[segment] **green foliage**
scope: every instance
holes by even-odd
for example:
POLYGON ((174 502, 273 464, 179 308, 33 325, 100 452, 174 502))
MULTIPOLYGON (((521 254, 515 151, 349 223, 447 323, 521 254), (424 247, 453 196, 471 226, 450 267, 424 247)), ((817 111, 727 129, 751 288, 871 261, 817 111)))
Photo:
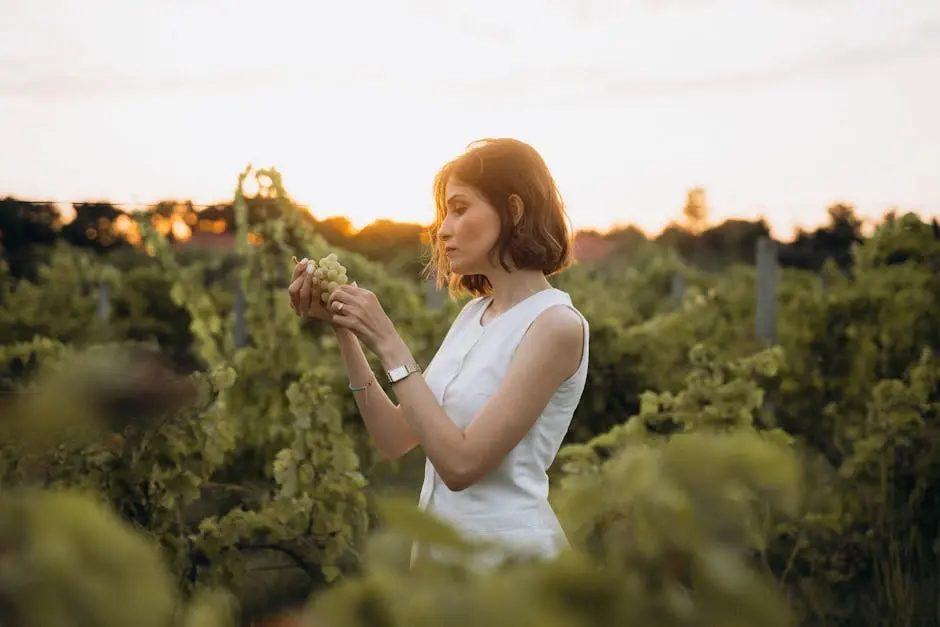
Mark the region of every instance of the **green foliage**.
POLYGON ((862 246, 857 246, 854 252, 855 266, 865 269, 909 262, 935 269, 940 265, 940 254, 937 243, 940 239, 940 231, 935 220, 931 225, 921 221, 917 214, 909 213, 899 218, 894 215, 889 215, 883 224, 879 226, 873 236, 862 246))
MULTIPOLYGON (((624 625, 931 625, 940 620, 936 553, 940 548, 940 364, 940 233, 911 214, 887 219, 870 238, 816 273, 784 269, 777 287, 779 346, 765 347, 754 338, 755 271, 745 265, 705 274, 658 245, 641 240, 603 261, 582 264, 553 279, 588 317, 592 327, 590 377, 568 441, 552 470, 553 500, 574 548, 549 564, 515 563, 484 575, 456 564, 407 564, 411 539, 447 546, 466 557, 481 549, 406 504, 379 500, 373 511, 369 476, 379 469, 355 411, 333 335, 291 313, 285 291, 292 256, 318 258, 335 251, 358 284, 373 289, 421 362, 427 363, 460 303, 429 311, 420 284, 392 270, 409 266, 374 233, 375 259, 331 245, 287 195, 277 170, 244 170, 231 205, 238 247, 225 256, 177 250, 142 221, 143 249, 100 254, 59 245, 40 258, 34 277, 14 279, 0 261, 0 377, 17 394, 0 396, 0 558, 0 620, 13 625, 120 624, 225 627, 263 612, 265 605, 299 604, 319 588, 309 605, 309 625, 354 626, 469 624, 624 625), (99 316, 99 291, 104 284, 111 294, 108 318, 99 316), (248 200, 240 190, 252 174, 259 182, 258 196, 248 200), (683 294, 673 292, 675 275, 684 276, 683 294)), ((755 231, 740 226, 730 258, 747 259, 755 231)), ((857 238, 851 212, 836 213, 846 247, 857 238)))
POLYGON ((95 319, 97 308, 98 290, 101 285, 115 286, 121 278, 115 268, 99 263, 88 253, 61 245, 55 247, 48 264, 40 267, 37 282, 11 280, 5 271, 1 275, 4 285, 3 306, 0 310, 0 335, 6 344, 28 340, 37 334, 66 342, 83 342, 94 339, 95 319))
POLYGON ((140 533, 132 530, 109 511, 89 500, 71 494, 54 492, 6 491, 0 497, 0 538, 4 559, 4 576, 0 585, 0 600, 4 624, 61 626, 118 627, 133 624, 143 627, 162 627, 170 624, 175 611, 175 588, 160 554, 140 533))
POLYGON ((661 256, 652 251, 635 268, 620 269, 618 275, 610 268, 594 270, 597 279, 581 281, 579 287, 571 290, 573 301, 585 314, 591 324, 590 363, 587 385, 576 415, 570 440, 583 441, 612 428, 640 409, 641 395, 648 390, 677 391, 682 384, 688 365, 689 346, 705 343, 721 358, 744 357, 761 348, 751 332, 754 326, 754 272, 744 268, 736 268, 719 277, 710 276, 688 268, 670 255, 661 256), (671 296, 671 277, 678 273, 686 277, 686 288, 677 302, 671 296))
MULTIPOLYGON (((940 618, 935 590, 938 583, 936 553, 940 545, 940 480, 936 455, 938 404, 937 351, 940 346, 940 285, 937 270, 940 241, 935 228, 911 216, 887 221, 870 240, 855 248, 852 278, 828 268, 824 286, 817 276, 785 270, 778 288, 780 358, 745 385, 750 375, 743 371, 721 374, 718 364, 753 354, 753 275, 744 269, 727 272, 708 287, 705 294, 690 294, 679 309, 655 313, 647 322, 611 332, 604 328, 593 359, 616 364, 598 373, 610 377, 598 390, 587 390, 608 403, 618 398, 638 398, 633 418, 582 445, 572 444, 560 454, 561 477, 583 464, 634 439, 657 438, 717 420, 740 430, 752 415, 764 433, 786 434, 793 439, 808 477, 805 507, 798 520, 779 525, 759 554, 784 587, 802 622, 819 624, 930 625, 940 618), (687 367, 676 358, 679 346, 707 345, 707 359, 693 358, 687 367), (642 394, 642 388, 660 390, 660 394, 642 394), (743 412, 739 417, 728 412, 731 405, 743 412)), ((591 427, 602 423, 591 405, 581 406, 576 419, 586 418, 591 427)), ((591 511, 584 502, 576 511, 591 511)))
MULTIPOLYGON (((429 563, 402 573, 381 551, 374 551, 366 575, 349 579, 314 599, 308 613, 325 624, 343 626, 504 625, 535 624, 568 627, 602 625, 793 625, 793 616, 771 577, 748 562, 745 543, 762 535, 754 522, 776 508, 792 509, 798 494, 797 463, 787 448, 751 433, 740 432, 731 434, 689 433, 664 442, 626 445, 591 470, 574 473, 560 488, 558 502, 577 544, 583 543, 583 529, 592 527, 590 544, 603 559, 588 559, 591 553, 571 552, 550 563, 517 563, 489 573, 472 572, 460 566, 429 563), (588 515, 592 523, 578 519, 588 515)), ((433 523, 413 514, 392 528, 424 541, 456 544, 433 523)))

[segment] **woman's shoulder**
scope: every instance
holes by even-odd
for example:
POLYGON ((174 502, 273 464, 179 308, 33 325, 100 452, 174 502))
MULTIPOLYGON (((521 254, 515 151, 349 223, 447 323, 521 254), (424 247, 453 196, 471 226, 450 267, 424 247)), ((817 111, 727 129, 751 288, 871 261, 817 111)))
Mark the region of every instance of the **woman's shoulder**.
POLYGON ((537 320, 541 322, 542 326, 559 333, 578 333, 587 332, 588 322, 585 316, 577 307, 568 293, 557 288, 552 288, 552 293, 537 313, 537 320))
POLYGON ((558 309, 558 306, 562 306, 570 312, 574 312, 586 325, 587 321, 585 316, 573 301, 569 293, 556 287, 553 287, 546 291, 547 299, 542 305, 542 311, 549 309, 558 309))

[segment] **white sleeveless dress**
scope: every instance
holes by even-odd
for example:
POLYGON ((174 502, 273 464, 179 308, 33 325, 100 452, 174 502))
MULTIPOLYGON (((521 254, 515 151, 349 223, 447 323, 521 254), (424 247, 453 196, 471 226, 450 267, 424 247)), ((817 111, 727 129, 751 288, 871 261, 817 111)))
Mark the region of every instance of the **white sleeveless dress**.
MULTIPOLYGON (((576 372, 561 384, 530 431, 499 464, 475 484, 459 492, 449 490, 428 459, 418 507, 430 512, 454 527, 466 537, 499 543, 501 549, 475 556, 474 567, 486 569, 496 566, 510 555, 551 559, 567 546, 567 539, 548 500, 549 484, 547 473, 563 441, 584 388, 587 374, 589 330, 588 323, 572 304, 569 294, 550 287, 532 295, 483 325, 481 317, 491 301, 491 297, 480 297, 469 302, 458 315, 424 374, 427 383, 449 417, 464 430, 498 388, 523 337, 536 318, 548 308, 561 305, 572 309, 581 317, 584 330, 582 359, 576 372)), ((421 547, 416 544, 412 548, 412 565, 420 551, 428 550, 432 559, 447 560, 446 553, 432 547, 421 547)))

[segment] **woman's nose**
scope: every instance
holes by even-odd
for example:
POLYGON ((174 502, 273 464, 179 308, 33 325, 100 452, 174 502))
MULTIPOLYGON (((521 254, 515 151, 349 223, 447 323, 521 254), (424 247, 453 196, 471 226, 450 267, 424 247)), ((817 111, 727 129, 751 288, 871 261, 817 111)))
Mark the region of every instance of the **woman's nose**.
POLYGON ((442 241, 448 240, 452 235, 452 230, 451 223, 448 216, 442 222, 438 231, 438 235, 442 241))

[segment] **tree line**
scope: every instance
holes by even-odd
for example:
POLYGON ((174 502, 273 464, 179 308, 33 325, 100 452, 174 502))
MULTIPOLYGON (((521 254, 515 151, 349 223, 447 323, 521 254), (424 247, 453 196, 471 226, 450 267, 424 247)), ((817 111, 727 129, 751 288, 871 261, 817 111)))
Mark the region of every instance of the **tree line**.
MULTIPOLYGON (((55 204, 8 197, 0 200, 0 236, 4 258, 13 277, 32 278, 46 247, 60 241, 82 248, 104 253, 140 245, 137 220, 146 219, 178 247, 227 246, 234 239, 235 221, 232 202, 198 207, 192 202, 164 201, 136 213, 109 202, 76 203, 68 216, 55 204)), ((738 263, 752 264, 757 241, 770 235, 770 227, 764 218, 754 220, 732 219, 710 225, 703 189, 691 189, 681 218, 669 224, 661 233, 651 237, 635 226, 618 227, 605 233, 583 230, 576 234, 580 250, 595 249, 613 261, 629 262, 630 251, 645 243, 656 243, 677 251, 689 264, 713 272, 738 263)), ((344 217, 316 218, 307 208, 292 202, 291 207, 334 247, 358 253, 383 264, 398 275, 417 277, 424 262, 425 226, 381 219, 357 231, 344 217)), ((799 230, 790 242, 779 242, 781 266, 818 271, 829 258, 845 271, 851 266, 851 246, 863 240, 863 222, 850 204, 836 204, 828 207, 828 222, 812 230, 799 230)), ((259 194, 247 199, 251 224, 277 216, 281 206, 259 194)), ((940 232, 935 218, 933 227, 940 232)))

